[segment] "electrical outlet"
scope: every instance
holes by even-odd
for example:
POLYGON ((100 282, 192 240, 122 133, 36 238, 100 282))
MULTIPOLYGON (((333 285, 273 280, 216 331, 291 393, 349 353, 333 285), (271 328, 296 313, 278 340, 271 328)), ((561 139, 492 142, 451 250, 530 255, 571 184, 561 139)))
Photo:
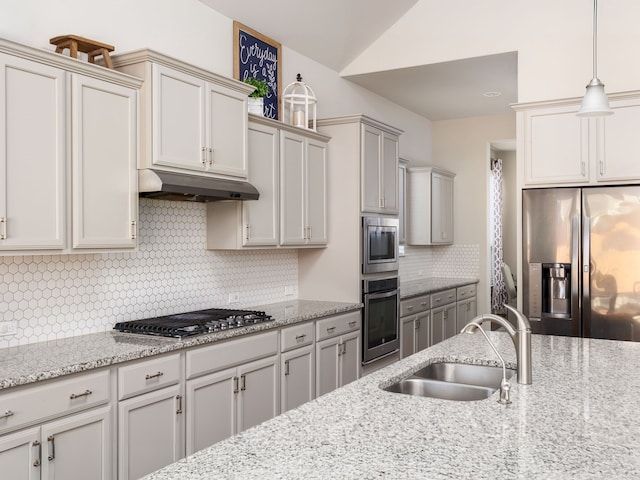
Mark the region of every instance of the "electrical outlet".
POLYGON ((0 336, 4 336, 15 335, 17 334, 17 321, 2 321, 4 322, 0 322, 0 336))
POLYGON ((290 296, 294 294, 294 287, 292 286, 285 286, 284 288, 284 292, 285 296, 290 296))
POLYGON ((233 293, 229 293, 228 298, 228 303, 231 304, 235 303, 239 303, 240 299, 239 293, 235 292, 233 293))

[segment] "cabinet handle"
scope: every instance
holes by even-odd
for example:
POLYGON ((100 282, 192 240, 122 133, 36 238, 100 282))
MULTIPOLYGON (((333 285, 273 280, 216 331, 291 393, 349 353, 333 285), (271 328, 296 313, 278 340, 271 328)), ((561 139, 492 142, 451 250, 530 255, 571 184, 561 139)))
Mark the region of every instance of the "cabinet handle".
POLYGON ((234 384, 234 388, 233 393, 235 394, 239 393, 239 383, 238 377, 234 376, 233 379, 234 384))
POLYGON ((460 296, 462 297, 466 295, 466 292, 462 291, 464 292, 460 292, 460 296))
POLYGON ((444 310, 443 313, 443 319, 446 320, 448 319, 448 310, 444 310))
POLYGON ((470 311, 470 308, 471 304, 469 302, 467 305, 467 311, 470 311))
POLYGON ((246 377, 243 373, 243 375, 241 375, 241 386, 240 390, 242 391, 246 391, 246 377))
POLYGON ((203 166, 206 165, 206 147, 202 147, 201 152, 201 162, 203 166))
POLYGON ((421 303, 420 305, 424 307, 427 306, 427 302, 425 301, 426 302, 421 302, 421 303))
POLYGON ((343 343, 340 343, 336 346, 338 346, 338 356, 341 356, 343 353, 342 349, 343 343))
POLYGON ((346 343, 342 343, 342 353, 344 356, 347 352, 346 351, 346 343))
POLYGON ((442 300, 441 297, 437 297, 433 300, 435 300, 435 302, 440 302, 442 300))
POLYGON ((7 221, 5 217, 0 217, 0 240, 3 240, 7 238, 7 229, 6 225, 7 221))
POLYGON ((335 328, 335 326, 331 326, 333 327, 328 327, 326 328, 326 332, 329 334, 334 332, 335 328))
POLYGON ((0 415, 0 418, 7 418, 14 415, 14 412, 10 411, 12 410, 8 410, 2 415, 0 415))
POLYGON ((585 161, 581 162, 581 175, 585 176, 585 162, 583 162, 585 161))
POLYGON ((248 224, 246 226, 246 240, 249 240, 250 238, 250 234, 251 226, 252 225, 248 224))
POLYGON ((304 334, 300 334, 295 337, 296 341, 302 340, 308 335, 304 334))
POLYGON ((136 221, 131 221, 131 239, 135 240, 137 236, 137 226, 136 221))
POLYGON ((52 435, 47 438, 47 442, 50 442, 51 444, 50 455, 48 456, 48 460, 51 461, 55 460, 55 439, 53 435, 52 435))
POLYGON ((41 442, 37 440, 32 443, 32 447, 37 447, 37 456, 33 463, 34 468, 35 467, 39 467, 41 464, 41 459, 42 449, 41 442))
POLYGON ((284 375, 287 376, 290 374, 289 369, 289 360, 286 360, 285 363, 285 370, 284 375))
POLYGON ((149 380, 155 378, 157 378, 163 376, 163 372, 159 371, 156 374, 150 375, 149 374, 145 375, 145 380, 149 380))
POLYGON ((355 321, 351 321, 348 323, 349 327, 355 327, 357 323, 357 321, 353 320, 355 321))
POLYGON ((410 305, 405 308, 409 311, 411 311, 415 308, 411 305, 410 305))
POLYGON ((176 399, 178 402, 178 408, 176 412, 176 414, 181 414, 183 413, 182 404, 182 396, 180 395, 176 395, 176 399))
POLYGON ((210 166, 213 165, 213 149, 211 148, 208 149, 209 155, 209 160, 208 162, 210 166))
POLYGON ((310 226, 306 228, 308 228, 308 235, 307 239, 311 240, 312 238, 312 227, 310 226))
POLYGON ((384 199, 383 197, 379 197, 379 208, 382 209, 384 208, 384 199))
POLYGON ((72 400, 83 397, 91 395, 93 393, 92 391, 87 389, 85 392, 78 394, 76 394, 72 393, 69 398, 72 400))
POLYGON ((601 160, 599 163, 600 163, 600 174, 603 175, 605 174, 605 166, 604 161, 601 160))
POLYGON ((421 325, 421 324, 420 320, 416 320, 415 328, 416 330, 420 329, 421 325))

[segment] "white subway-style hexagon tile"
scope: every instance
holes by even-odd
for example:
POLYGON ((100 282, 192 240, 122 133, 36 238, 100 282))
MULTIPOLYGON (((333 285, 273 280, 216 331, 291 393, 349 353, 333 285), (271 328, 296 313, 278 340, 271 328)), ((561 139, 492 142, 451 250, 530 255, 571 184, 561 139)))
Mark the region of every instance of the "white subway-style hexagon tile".
POLYGON ((93 254, 0 256, 0 321, 18 321, 18 335, 0 337, 0 348, 56 339, 71 336, 110 330, 116 322, 213 307, 246 308, 255 305, 292 299, 284 296, 284 286, 297 286, 297 252, 292 249, 229 252, 205 250, 206 236, 205 204, 140 199, 139 224, 139 246, 136 252, 93 254), (228 306, 228 293, 239 293, 240 303, 228 306))
POLYGON ((432 246, 425 247, 405 246, 405 256, 400 257, 399 275, 402 281, 409 281, 427 277, 462 278, 478 278, 480 269, 479 263, 480 246, 476 244, 466 245, 432 246))

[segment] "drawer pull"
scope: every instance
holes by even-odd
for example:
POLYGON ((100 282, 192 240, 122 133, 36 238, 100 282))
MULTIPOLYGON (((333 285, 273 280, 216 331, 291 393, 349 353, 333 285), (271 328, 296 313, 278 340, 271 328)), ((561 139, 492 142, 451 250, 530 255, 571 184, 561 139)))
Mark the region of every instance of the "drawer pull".
POLYGON ((176 395, 176 398, 178 402, 178 408, 176 412, 176 414, 181 414, 183 413, 182 406, 182 396, 180 395, 176 395))
POLYGON ((306 334, 299 334, 301 335, 296 335, 295 339, 298 340, 296 341, 302 340, 308 335, 306 334))
POLYGON ((87 389, 85 392, 78 394, 71 393, 70 398, 72 400, 83 397, 91 395, 93 393, 92 391, 87 389))
POLYGON ((442 300, 441 297, 436 297, 435 300, 436 302, 440 302, 442 300))
POLYGON ((333 333, 334 330, 335 332, 335 326, 331 326, 333 327, 327 327, 327 330, 326 328, 327 333, 333 333))
POLYGON ((410 305, 405 308, 409 311, 410 311, 414 309, 415 308, 411 305, 410 305))
POLYGON ((353 320, 355 321, 351 321, 348 323, 349 327, 355 327, 357 323, 357 321, 353 320))
POLYGON ((159 371, 156 374, 150 375, 149 374, 145 375, 145 379, 148 380, 155 378, 159 378, 159 377, 163 376, 163 372, 159 371))
POLYGON ((51 461, 55 460, 55 439, 53 435, 52 435, 47 438, 47 441, 51 443, 51 447, 50 454, 48 457, 48 460, 51 461))
POLYGON ((41 442, 37 440, 32 443, 32 447, 36 448, 37 446, 38 450, 37 456, 33 463, 34 468, 35 467, 39 467, 41 464, 41 459, 42 449, 41 442))
POLYGON ((2 415, 0 415, 0 418, 7 418, 14 415, 14 412, 10 411, 12 410, 8 410, 2 415))

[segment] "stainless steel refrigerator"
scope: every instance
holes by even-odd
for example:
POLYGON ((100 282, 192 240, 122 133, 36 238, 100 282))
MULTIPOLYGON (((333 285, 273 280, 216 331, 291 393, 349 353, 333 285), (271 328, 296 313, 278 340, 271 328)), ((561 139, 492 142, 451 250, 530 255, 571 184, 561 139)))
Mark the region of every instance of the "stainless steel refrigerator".
POLYGON ((530 319, 533 333, 578 336, 623 340, 640 341, 640 186, 615 186, 607 187, 533 189, 523 191, 523 311, 530 319))

